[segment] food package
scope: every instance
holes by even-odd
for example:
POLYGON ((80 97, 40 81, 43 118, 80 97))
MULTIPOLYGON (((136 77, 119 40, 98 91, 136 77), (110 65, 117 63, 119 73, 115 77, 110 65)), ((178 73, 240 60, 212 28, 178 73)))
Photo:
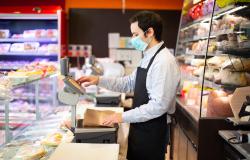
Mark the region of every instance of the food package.
POLYGON ((23 38, 23 34, 14 34, 10 37, 14 39, 19 39, 23 38))
POLYGON ((227 60, 223 63, 222 63, 221 67, 222 65, 222 69, 230 69, 232 71, 250 71, 250 59, 246 58, 233 58, 231 60, 229 59, 227 60))
POLYGON ((57 146, 62 143, 68 143, 72 142, 72 141, 74 137, 73 133, 69 130, 68 129, 66 133, 58 132, 57 132, 47 135, 47 137, 41 141, 41 144, 48 146, 57 146))
POLYGON ((57 44, 48 44, 48 53, 54 53, 54 54, 59 52, 59 49, 57 44))
POLYGON ((46 32, 46 37, 49 38, 57 38, 58 34, 58 33, 57 29, 47 29, 46 32))
POLYGON ((233 113, 231 107, 229 103, 229 97, 227 93, 223 91, 222 91, 217 90, 213 91, 209 94, 208 99, 207 112, 206 116, 209 117, 224 117, 222 118, 231 117, 233 116, 233 113))
POLYGON ((221 64, 225 62, 227 60, 228 60, 230 59, 226 56, 214 56, 214 57, 207 59, 207 65, 213 67, 219 67, 217 68, 221 67, 221 64))
POLYGON ((11 46, 11 47, 10 51, 13 52, 33 52, 37 51, 38 47, 39 47, 39 43, 37 42, 27 42, 23 43, 13 43, 11 46))
POLYGON ((84 115, 83 126, 86 127, 114 127, 114 125, 110 126, 104 126, 103 123, 105 118, 114 114, 116 112, 108 110, 103 111, 91 109, 87 109, 84 115))
POLYGON ((189 14, 191 18, 195 20, 203 16, 202 7, 203 9, 203 2, 201 3, 199 3, 191 8, 189 11, 189 14))
POLYGON ((0 32, 0 38, 8 38, 10 34, 10 31, 6 29, 1 29, 0 32))
POLYGON ((199 67, 193 71, 193 75, 196 76, 201 76, 203 74, 204 70, 204 66, 201 66, 199 67))
POLYGON ((0 54, 5 53, 7 53, 9 51, 10 45, 9 43, 4 43, 0 44, 0 54))
POLYGON ((213 81, 211 80, 214 80, 214 76, 218 74, 219 72, 219 70, 211 68, 207 68, 205 74, 205 79, 213 81))
POLYGON ((192 59, 191 64, 193 66, 199 67, 200 66, 205 66, 205 59, 192 59))
POLYGON ((201 40, 192 44, 191 49, 194 54, 205 54, 207 44, 207 40, 201 40))
POLYGON ((24 43, 13 43, 11 46, 10 51, 13 52, 23 52, 24 50, 24 43))
POLYGON ((25 30, 23 33, 23 38, 29 38, 27 39, 32 38, 41 38, 46 37, 46 30, 42 29, 37 29, 35 30, 25 30))
POLYGON ((38 48, 40 44, 37 42, 25 42, 24 45, 24 51, 29 51, 27 52, 31 51, 33 52, 37 51, 38 48))
POLYGON ((246 74, 243 72, 233 72, 227 69, 223 69, 216 75, 215 76, 215 83, 220 84, 229 85, 242 86, 246 86, 248 82, 247 79, 246 74))
POLYGON ((41 158, 46 155, 46 152, 43 146, 39 145, 26 145, 22 146, 18 149, 17 154, 11 159, 14 160, 37 160, 41 158))
POLYGON ((223 8, 229 5, 234 3, 234 0, 216 0, 216 4, 221 8, 223 8))
POLYGON ((9 79, 6 77, 0 77, 0 99, 5 99, 3 100, 7 99, 10 100, 12 98, 11 93, 12 88, 12 84, 10 80, 11 79, 9 79))
POLYGON ((210 27, 209 23, 200 23, 196 31, 196 35, 199 37, 204 36, 208 36, 209 30, 209 25, 210 27))

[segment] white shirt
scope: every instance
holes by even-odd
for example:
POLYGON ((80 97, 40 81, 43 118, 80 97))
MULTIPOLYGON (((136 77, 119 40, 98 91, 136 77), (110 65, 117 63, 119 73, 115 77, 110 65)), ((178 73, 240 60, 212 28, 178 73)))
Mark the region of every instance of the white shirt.
MULTIPOLYGON (((175 103, 176 93, 180 80, 180 71, 177 63, 174 56, 173 56, 166 47, 158 53, 149 69, 147 74, 146 85, 147 90, 149 97, 149 102, 147 103, 125 112, 122 115, 123 122, 130 123, 143 122, 159 117, 165 113, 172 114, 175 112, 175 103)), ((136 75, 137 69, 132 74, 127 76, 118 78, 104 77, 100 77, 99 86, 104 87, 111 90, 119 92, 133 92, 135 87, 136 75)), ((160 43, 150 48, 143 53, 144 56, 140 63, 140 67, 147 68, 149 62, 153 56, 163 43, 164 42, 160 42, 160 43)), ((170 118, 168 116, 168 122, 170 122, 170 118)))

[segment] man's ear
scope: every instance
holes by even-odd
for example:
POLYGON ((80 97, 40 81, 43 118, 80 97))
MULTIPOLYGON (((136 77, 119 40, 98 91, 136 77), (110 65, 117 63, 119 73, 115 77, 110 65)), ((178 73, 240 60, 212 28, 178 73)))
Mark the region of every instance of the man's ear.
POLYGON ((146 37, 153 37, 154 35, 154 29, 151 27, 149 28, 148 29, 145 33, 146 37))

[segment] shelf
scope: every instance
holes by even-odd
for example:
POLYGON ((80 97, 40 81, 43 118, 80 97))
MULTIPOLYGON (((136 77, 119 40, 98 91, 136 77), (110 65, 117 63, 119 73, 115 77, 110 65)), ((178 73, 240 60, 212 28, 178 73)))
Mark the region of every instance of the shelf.
POLYGON ((25 14, 21 13, 23 14, 0 14, 0 19, 10 19, 21 20, 19 19, 24 20, 28 19, 31 20, 56 20, 58 19, 58 15, 56 14, 25 14))
POLYGON ((18 88, 32 83, 40 80, 46 78, 51 78, 56 76, 59 75, 55 73, 55 74, 44 76, 46 77, 40 78, 42 77, 32 80, 17 84, 13 85, 13 89, 16 88, 18 88))
POLYGON ((246 58, 250 58, 250 48, 235 48, 237 49, 233 49, 219 50, 229 55, 241 57, 246 58))
MULTIPOLYGON (((212 88, 218 90, 223 89, 227 90, 232 91, 241 86, 226 85, 220 84, 216 84, 215 82, 205 79, 204 81, 204 85, 205 87, 212 88)), ((188 76, 186 75, 188 78, 188 80, 195 81, 196 81, 201 85, 202 83, 202 79, 201 81, 200 77, 194 76, 195 75, 188 74, 188 76)))
MULTIPOLYGON (((223 8, 218 11, 216 11, 215 10, 213 19, 216 19, 226 14, 230 14, 238 11, 243 9, 247 7, 248 6, 240 6, 236 7, 235 5, 230 5, 228 6, 223 8)), ((209 22, 211 19, 212 14, 208 15, 204 17, 202 17, 187 24, 182 27, 181 26, 181 31, 183 31, 190 28, 191 27, 195 25, 200 23, 209 22)))
POLYGON ((58 42, 58 39, 56 38, 22 38, 18 39, 10 38, 0 38, 0 42, 33 42, 48 43, 53 43, 58 42))
POLYGON ((44 56, 47 57, 50 56, 48 57, 53 56, 58 56, 58 54, 57 53, 47 54, 44 52, 39 52, 41 53, 37 52, 9 52, 1 54, 0 55, 1 56, 42 56, 40 57, 44 56))

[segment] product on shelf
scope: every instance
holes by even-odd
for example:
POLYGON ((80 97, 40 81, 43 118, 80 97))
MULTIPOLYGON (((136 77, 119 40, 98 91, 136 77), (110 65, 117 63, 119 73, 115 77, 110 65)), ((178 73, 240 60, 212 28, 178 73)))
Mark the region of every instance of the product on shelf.
POLYGON ((223 63, 221 65, 223 69, 230 69, 232 71, 250 71, 250 59, 248 58, 241 58, 237 57, 239 58, 232 58, 227 60, 223 63))
POLYGON ((45 45, 41 45, 38 49, 38 52, 50 54, 54 54, 58 53, 59 49, 58 50, 58 45, 56 44, 43 44, 45 45))
POLYGON ((46 30, 44 29, 37 29, 35 30, 25 30, 23 33, 23 38, 28 38, 26 39, 33 38, 41 38, 46 37, 46 30))
POLYGON ((192 53, 197 54, 205 54, 205 51, 207 47, 206 48, 207 44, 207 40, 199 40, 198 42, 194 42, 192 45, 191 49, 192 53))
POLYGON ((1 44, 0 45, 0 54, 7 53, 9 51, 10 45, 9 43, 3 43, 1 44))
POLYGON ((23 38, 23 34, 14 34, 10 37, 14 39, 19 39, 23 38))
POLYGON ((11 46, 10 51, 13 52, 23 52, 24 50, 24 43, 13 43, 11 46))
POLYGON ((14 160, 36 160, 41 158, 46 155, 46 152, 43 146, 39 145, 23 145, 25 146, 21 146, 17 152, 17 154, 11 159, 14 160))
POLYGON ((204 66, 201 66, 197 68, 193 71, 193 75, 196 76, 201 76, 203 74, 204 70, 204 66))
POLYGON ((215 74, 216 76, 219 72, 219 70, 218 69, 210 68, 208 67, 205 72, 205 79, 212 81, 214 80, 215 74))
POLYGON ((210 92, 210 93, 208 97, 207 113, 206 114, 207 117, 224 117, 224 118, 228 117, 232 117, 233 115, 233 113, 231 107, 229 103, 229 95, 225 92, 221 90, 217 90, 210 92))
POLYGON ((10 33, 10 31, 6 29, 0 29, 0 38, 8 38, 10 33))
POLYGON ((196 36, 200 37, 203 36, 208 36, 210 24, 208 23, 200 23, 197 27, 196 32, 196 36))
POLYGON ((246 86, 248 83, 248 82, 245 72, 233 72, 227 69, 223 69, 216 75, 215 76, 215 83, 226 85, 242 86, 246 86))
POLYGON ((51 38, 56 38, 58 36, 58 32, 57 29, 47 29, 46 32, 46 37, 51 38))
POLYGON ((232 0, 216 0, 216 4, 221 8, 223 8, 229 5, 234 3, 236 1, 232 0))
POLYGON ((202 12, 203 6, 203 2, 199 3, 191 8, 189 11, 189 14, 191 18, 195 20, 203 16, 203 10, 202 12))
POLYGON ((11 93, 12 86, 11 82, 8 78, 4 77, 0 77, 0 99, 10 99, 12 98, 11 93))
POLYGON ((204 66, 205 64, 205 59, 192 59, 191 64, 193 66, 199 67, 200 66, 204 66))
POLYGON ((36 79, 38 79, 45 76, 53 74, 57 71, 56 63, 50 62, 33 62, 21 68, 16 71, 14 71, 8 72, 8 76, 12 81, 15 84, 24 83, 24 82, 36 79))
POLYGON ((211 67, 215 67, 220 68, 222 63, 223 63, 228 60, 230 59, 226 56, 214 56, 214 57, 207 59, 207 65, 211 67))
POLYGON ((23 43, 14 43, 11 45, 11 49, 9 50, 12 52, 36 52, 40 44, 37 42, 25 42, 23 43))

